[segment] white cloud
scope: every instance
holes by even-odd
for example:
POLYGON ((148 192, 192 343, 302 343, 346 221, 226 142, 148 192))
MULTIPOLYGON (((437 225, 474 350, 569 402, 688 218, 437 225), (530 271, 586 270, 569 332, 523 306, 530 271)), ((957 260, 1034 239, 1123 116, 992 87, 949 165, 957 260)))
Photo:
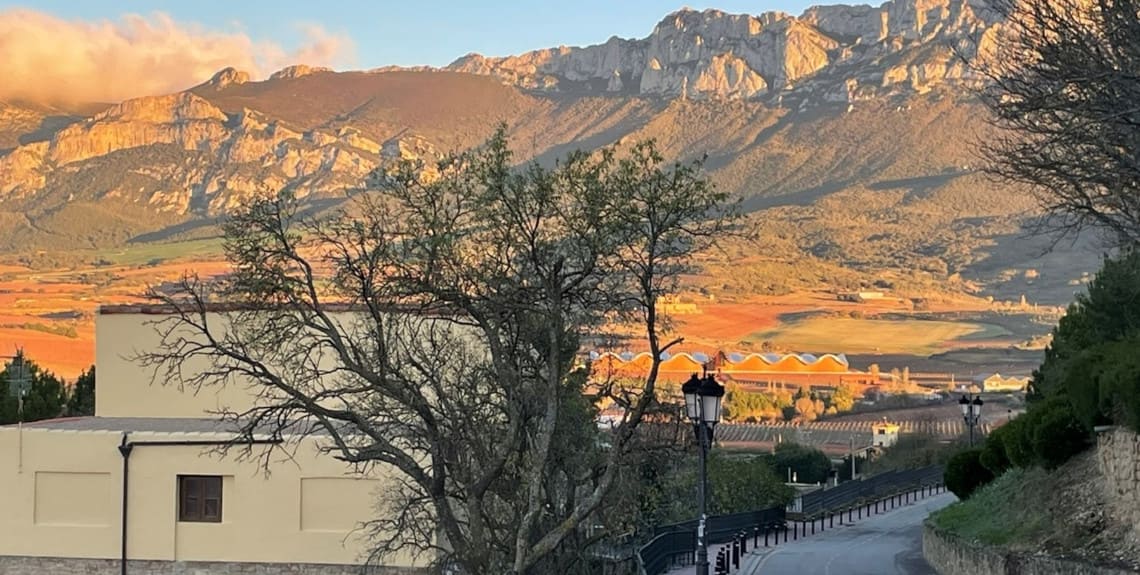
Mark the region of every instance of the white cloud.
POLYGON ((213 73, 228 66, 249 72, 257 79, 285 66, 295 64, 336 67, 353 64, 355 47, 349 37, 333 34, 316 24, 297 24, 303 39, 299 47, 291 51, 274 42, 255 41, 245 33, 209 30, 197 25, 177 22, 163 12, 147 16, 128 14, 115 21, 71 21, 33 10, 15 9, 0 12, 0 99, 29 99, 39 101, 90 101, 111 102, 139 96, 166 93, 185 89, 207 80, 213 73))

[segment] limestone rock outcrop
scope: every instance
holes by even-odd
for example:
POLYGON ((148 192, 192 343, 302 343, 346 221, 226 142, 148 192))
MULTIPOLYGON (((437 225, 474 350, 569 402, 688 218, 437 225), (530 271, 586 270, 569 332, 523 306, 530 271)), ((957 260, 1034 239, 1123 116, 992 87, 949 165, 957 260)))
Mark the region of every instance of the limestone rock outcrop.
POLYGON ((755 15, 683 9, 664 18, 646 38, 633 40, 614 37, 603 44, 585 47, 557 47, 503 58, 469 54, 447 66, 448 70, 495 76, 508 83, 528 89, 561 92, 583 90, 684 98, 751 99, 803 90, 803 81, 818 76, 828 79, 828 85, 811 84, 810 89, 826 96, 843 93, 853 80, 864 87, 861 97, 905 91, 921 92, 940 82, 963 80, 963 69, 936 48, 981 36, 984 45, 987 31, 1000 24, 985 13, 984 0, 891 0, 878 7, 837 5, 810 7, 799 18, 778 11, 755 15), (902 66, 890 60, 920 60, 902 66))
POLYGON ((317 73, 326 72, 331 72, 332 70, 326 67, 313 67, 305 65, 293 65, 282 69, 270 75, 269 80, 293 79, 302 77, 317 73))
POLYGON ((250 81, 250 75, 248 72, 240 71, 232 67, 228 67, 219 71, 209 80, 201 86, 215 90, 220 90, 232 85, 242 84, 250 81))
POLYGON ((82 174, 90 169, 92 182, 116 164, 138 177, 117 176, 96 193, 105 198, 133 198, 160 211, 179 213, 218 213, 236 207, 253 194, 290 187, 303 197, 311 194, 340 193, 359 186, 377 168, 401 159, 434 157, 436 150, 427 140, 409 135, 396 144, 397 154, 351 128, 300 130, 248 108, 230 115, 190 91, 174 94, 128 100, 88 119, 59 130, 50 140, 22 145, 0 155, 0 200, 33 198, 52 189, 53 177, 65 172, 82 174), (147 155, 140 167, 130 154, 147 155))

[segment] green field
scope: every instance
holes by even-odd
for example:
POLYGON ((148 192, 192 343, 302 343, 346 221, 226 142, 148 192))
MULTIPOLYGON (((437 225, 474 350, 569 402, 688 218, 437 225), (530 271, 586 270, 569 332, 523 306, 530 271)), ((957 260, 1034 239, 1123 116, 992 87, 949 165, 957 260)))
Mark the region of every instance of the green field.
POLYGON ((912 319, 893 320, 815 317, 792 322, 775 329, 754 333, 751 338, 758 341, 769 341, 779 347, 807 352, 825 352, 855 354, 906 354, 927 355, 946 350, 947 344, 1007 337, 1012 334, 1006 329, 993 324, 912 319))
POLYGON ((151 263, 160 263, 173 260, 198 259, 205 257, 220 257, 222 253, 222 238, 207 238, 172 242, 132 244, 124 247, 91 251, 91 261, 104 261, 114 265, 145 265, 151 263))

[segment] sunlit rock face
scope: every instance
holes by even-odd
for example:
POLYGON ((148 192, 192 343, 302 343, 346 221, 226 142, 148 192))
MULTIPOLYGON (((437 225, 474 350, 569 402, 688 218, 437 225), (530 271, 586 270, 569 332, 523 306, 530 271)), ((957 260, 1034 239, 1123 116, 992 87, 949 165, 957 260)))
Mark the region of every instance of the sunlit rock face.
POLYGON ((675 98, 712 99, 753 99, 796 90, 820 92, 829 100, 838 96, 855 99, 908 91, 923 92, 940 82, 964 80, 966 71, 950 50, 951 44, 969 52, 993 42, 991 29, 1001 24, 986 18, 984 4, 962 0, 892 0, 879 7, 838 5, 811 7, 798 17, 774 11, 758 15, 730 14, 716 10, 681 10, 664 18, 647 38, 635 40, 612 38, 604 44, 585 47, 557 47, 508 57, 465 56, 448 65, 448 70, 495 76, 508 83, 528 89, 556 92, 584 90, 675 98), (803 81, 825 76, 824 86, 803 81))
MULTIPOLYGON (((109 180, 109 188, 97 191, 105 197, 131 197, 160 211, 183 213, 192 211, 221 212, 234 208, 255 195, 288 188, 301 197, 322 193, 338 193, 359 186, 376 168, 404 160, 434 160, 436 148, 421 138, 410 134, 388 142, 374 142, 352 128, 301 131, 250 109, 229 115, 192 92, 181 93, 128 100, 92 117, 58 131, 50 140, 18 146, 0 156, 0 197, 31 198, 45 188, 49 174, 99 168, 91 162, 133 153, 148 154, 144 166, 133 170, 145 185, 128 188, 121 173, 109 180)), ((223 70, 210 82, 240 84, 241 74, 223 70)), ((131 165, 129 156, 121 163, 131 165)))

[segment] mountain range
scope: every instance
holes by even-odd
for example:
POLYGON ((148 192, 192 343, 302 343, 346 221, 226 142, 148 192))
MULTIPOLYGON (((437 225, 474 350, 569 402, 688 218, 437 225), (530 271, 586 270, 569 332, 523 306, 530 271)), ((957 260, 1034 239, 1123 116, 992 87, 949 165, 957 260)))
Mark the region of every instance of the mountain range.
POLYGON ((818 6, 796 16, 775 12, 753 15, 685 9, 666 16, 645 39, 614 38, 596 46, 551 48, 503 58, 469 54, 442 68, 389 68, 347 72, 293 65, 260 82, 232 67, 185 91, 113 103, 0 102, 0 251, 16 257, 33 251, 107 247, 209 236, 218 218, 255 195, 287 188, 316 202, 333 203, 361 185, 372 171, 399 158, 426 158, 479 144, 500 120, 507 123, 520 159, 548 160, 570 150, 654 137, 672 158, 706 155, 708 172, 718 185, 741 196, 762 230, 760 245, 731 246, 731 254, 710 264, 706 284, 735 293, 775 293, 813 284, 852 288, 874 285, 1008 297, 1024 292, 1041 301, 1067 301, 1090 261, 1076 252, 1060 250, 1039 258, 1042 242, 1021 240, 1022 225, 1035 209, 1025 193, 987 181, 976 173, 976 143, 991 131, 970 90, 975 83, 966 61, 989 53, 1002 25, 978 0, 892 0, 880 6, 818 6), (728 265, 733 257, 750 265, 728 265))

